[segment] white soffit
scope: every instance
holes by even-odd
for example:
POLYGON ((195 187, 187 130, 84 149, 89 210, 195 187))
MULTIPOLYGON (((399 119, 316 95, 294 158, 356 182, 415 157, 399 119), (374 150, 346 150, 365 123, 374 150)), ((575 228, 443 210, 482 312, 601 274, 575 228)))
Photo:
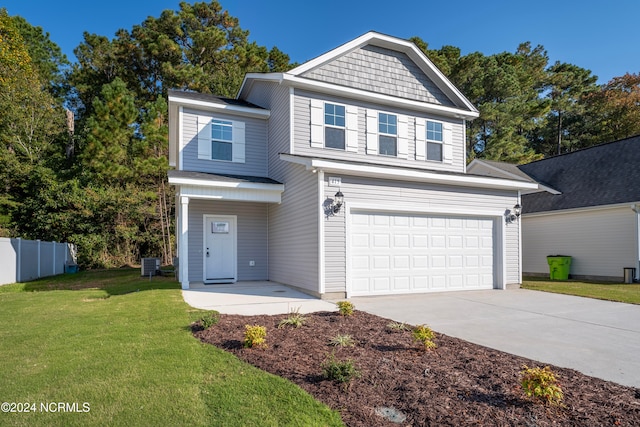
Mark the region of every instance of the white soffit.
POLYGON ((538 184, 498 178, 458 175, 452 175, 419 170, 363 164, 345 163, 330 160, 313 158, 307 158, 286 154, 281 154, 280 159, 305 166, 310 170, 318 169, 328 172, 341 173, 358 176, 405 181, 426 182, 448 185, 509 190, 536 189, 538 184))

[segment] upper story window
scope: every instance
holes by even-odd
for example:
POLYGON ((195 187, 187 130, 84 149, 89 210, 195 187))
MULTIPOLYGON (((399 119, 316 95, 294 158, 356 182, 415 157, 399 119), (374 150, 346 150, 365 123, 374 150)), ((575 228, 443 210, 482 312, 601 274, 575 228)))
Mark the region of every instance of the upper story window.
POLYGON ((353 152, 358 152, 358 107, 354 105, 344 105, 313 98, 309 100, 310 112, 310 146, 314 148, 329 148, 353 152))
POLYGON ((383 113, 379 113, 378 118, 378 124, 379 142, 378 153, 384 155, 397 156, 397 116, 392 114, 383 113))
POLYGON ((197 135, 198 159, 225 161, 237 163, 245 163, 245 122, 241 121, 213 118, 209 116, 199 115, 197 118, 197 123, 198 131, 197 135))
POLYGON ((324 103, 324 122, 325 126, 324 131, 325 136, 324 145, 328 148, 345 149, 345 127, 346 123, 345 106, 328 103, 324 103))
POLYGON ((211 122, 211 158, 217 160, 232 161, 233 157, 233 123, 234 122, 214 119, 211 122))
POLYGON ((427 160, 438 161, 443 161, 443 126, 441 122, 427 121, 426 124, 426 156, 427 160))

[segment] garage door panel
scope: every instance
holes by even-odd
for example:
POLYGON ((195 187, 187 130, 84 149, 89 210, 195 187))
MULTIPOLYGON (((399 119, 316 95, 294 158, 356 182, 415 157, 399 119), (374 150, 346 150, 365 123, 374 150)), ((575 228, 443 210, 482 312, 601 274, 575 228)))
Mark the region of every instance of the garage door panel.
POLYGON ((393 282, 394 286, 393 285, 394 290, 403 291, 409 290, 410 288, 410 281, 411 281, 409 276, 402 276, 398 277, 395 277, 393 282))
POLYGON ((350 228, 351 285, 353 295, 418 292, 466 289, 491 289, 494 284, 494 221, 490 218, 479 218, 373 213, 358 212, 351 215, 350 228))
POLYGON ((431 238, 431 247, 437 249, 445 248, 446 246, 446 236, 444 235, 432 235, 431 238))

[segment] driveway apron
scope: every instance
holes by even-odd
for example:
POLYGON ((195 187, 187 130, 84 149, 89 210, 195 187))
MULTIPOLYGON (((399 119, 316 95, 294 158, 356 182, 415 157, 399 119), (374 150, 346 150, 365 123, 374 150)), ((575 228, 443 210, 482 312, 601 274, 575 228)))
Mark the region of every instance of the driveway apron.
POLYGON ((575 369, 585 374, 629 386, 640 387, 640 305, 618 303, 579 297, 519 289, 507 290, 477 291, 366 297, 351 298, 357 309, 400 322, 412 324, 427 324, 438 332, 492 348, 532 359, 546 364, 575 369))

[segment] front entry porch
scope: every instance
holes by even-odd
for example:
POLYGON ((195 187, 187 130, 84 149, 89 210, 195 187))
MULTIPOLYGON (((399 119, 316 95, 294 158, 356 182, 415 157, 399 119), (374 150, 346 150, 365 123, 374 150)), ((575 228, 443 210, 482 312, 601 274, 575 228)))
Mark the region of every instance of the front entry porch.
POLYGON ((190 282, 190 289, 182 291, 184 300, 190 305, 198 309, 215 310, 224 314, 252 315, 259 314, 271 315, 276 314, 286 314, 298 309, 300 313, 308 313, 320 311, 335 311, 336 307, 334 303, 326 300, 322 300, 276 282, 264 281, 241 281, 234 284, 226 284, 206 285, 202 282, 190 282))

